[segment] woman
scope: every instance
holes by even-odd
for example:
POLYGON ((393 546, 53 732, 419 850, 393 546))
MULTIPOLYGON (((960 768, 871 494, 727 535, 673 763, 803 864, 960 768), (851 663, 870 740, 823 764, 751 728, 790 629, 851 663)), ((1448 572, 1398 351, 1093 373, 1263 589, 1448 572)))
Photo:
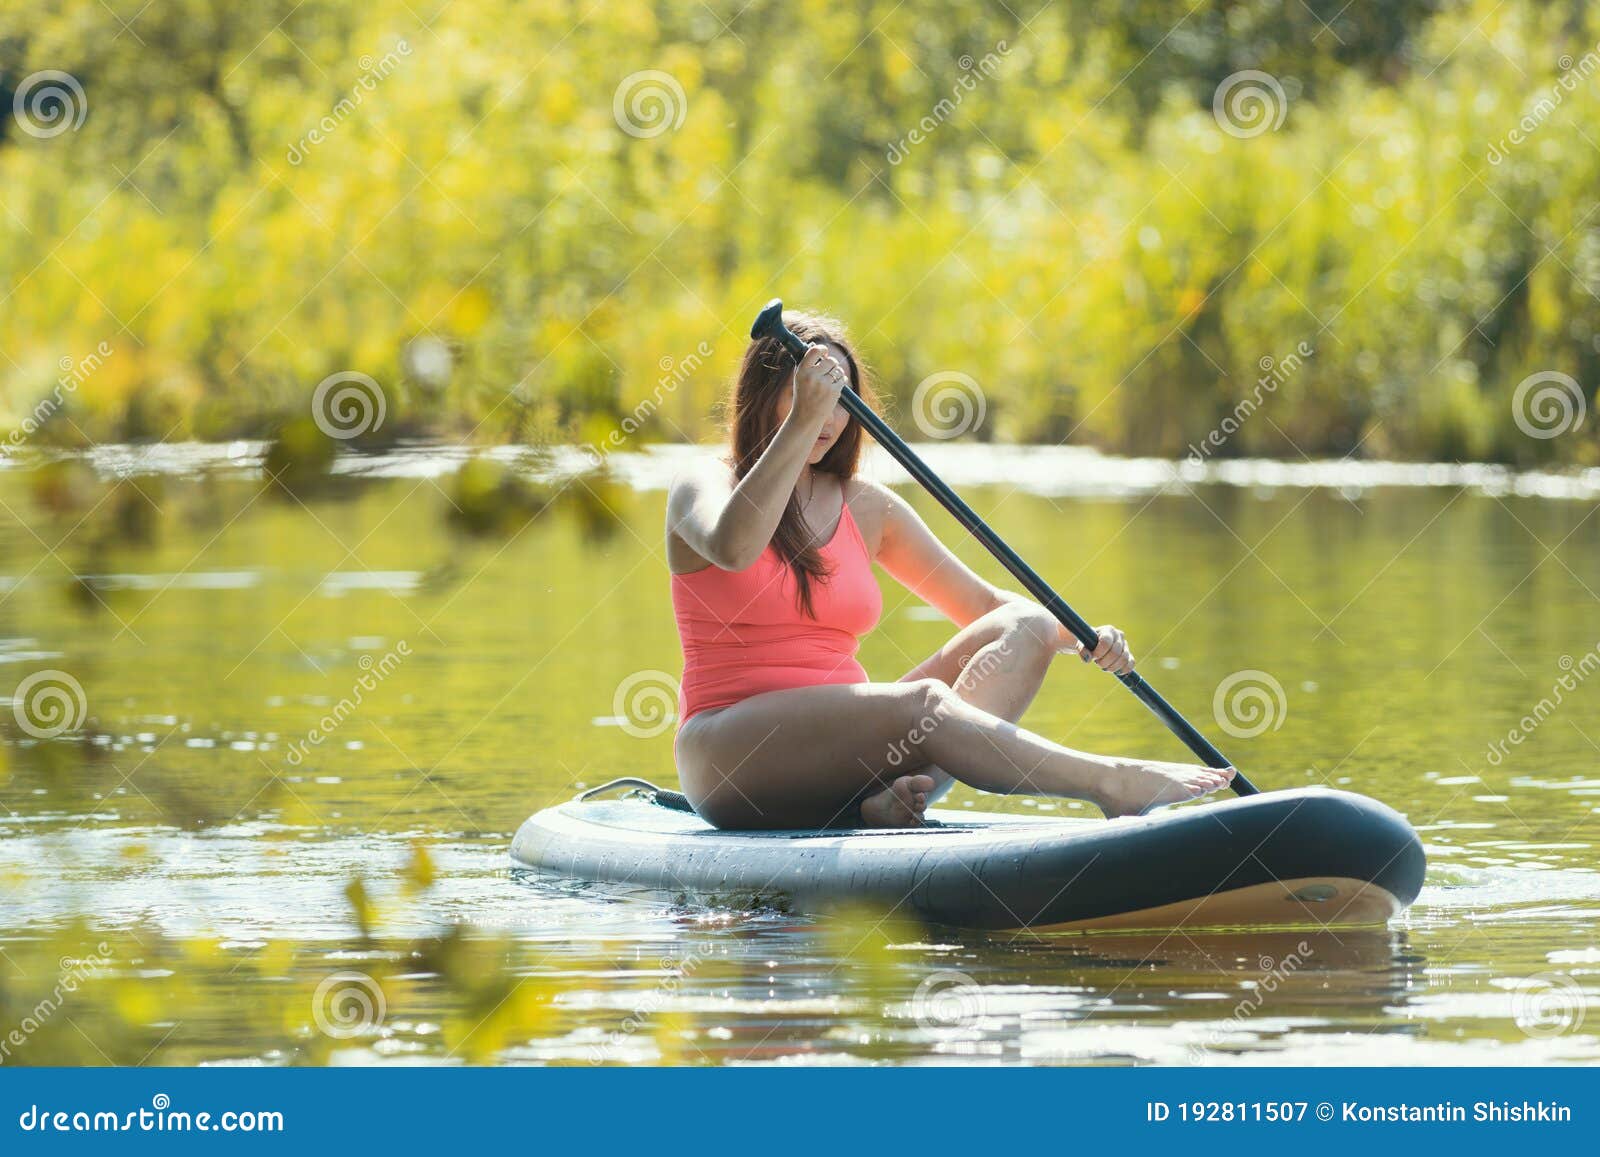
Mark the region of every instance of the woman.
MULTIPOLYGON (((918 826, 927 805, 957 780, 990 792, 1039 794, 1087 799, 1112 818, 1203 795, 1225 786, 1233 771, 1094 755, 1066 748, 1017 726, 1057 652, 1082 653, 1079 643, 1038 604, 986 583, 939 542, 909 505, 883 486, 855 478, 863 432, 837 401, 846 382, 871 401, 860 362, 837 321, 790 312, 784 322, 810 347, 800 364, 774 338, 753 341, 744 355, 731 405, 732 459, 700 463, 675 480, 668 499, 667 547, 674 606, 685 658, 675 750, 682 786, 699 815, 721 828, 809 828, 855 824, 880 827, 918 826), (961 628, 950 641, 895 683, 873 683, 855 658, 860 638, 875 626, 882 608, 873 561, 961 628)), ((1135 664, 1121 631, 1106 625, 1090 661, 1119 674, 1135 664)))

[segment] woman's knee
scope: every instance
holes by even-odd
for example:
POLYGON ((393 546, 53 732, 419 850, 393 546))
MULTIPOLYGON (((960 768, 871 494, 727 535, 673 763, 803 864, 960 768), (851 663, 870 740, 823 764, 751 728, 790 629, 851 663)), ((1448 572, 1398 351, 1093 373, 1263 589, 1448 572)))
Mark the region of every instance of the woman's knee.
POLYGON ((990 613, 995 616, 1000 655, 1007 657, 1019 655, 1052 657, 1060 647, 1060 629, 1054 617, 1040 605, 1031 601, 1015 600, 990 613))
POLYGON ((925 734, 937 720, 947 714, 959 698, 949 685, 936 678, 924 678, 897 685, 895 698, 901 726, 911 735, 925 734))

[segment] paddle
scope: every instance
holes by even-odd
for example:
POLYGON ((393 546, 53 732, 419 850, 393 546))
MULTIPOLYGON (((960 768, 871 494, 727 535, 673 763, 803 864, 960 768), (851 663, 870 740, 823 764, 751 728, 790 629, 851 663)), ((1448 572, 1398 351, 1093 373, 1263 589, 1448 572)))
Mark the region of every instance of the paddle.
MULTIPOLYGON (((894 459, 975 537, 1026 589, 1091 652, 1100 644, 1096 631, 1076 612, 961 499, 914 452, 847 383, 839 398, 842 405, 894 459)), ((1136 672, 1115 676, 1147 706, 1207 766, 1220 769, 1233 765, 1136 672)), ((797 360, 802 357, 808 345, 783 324, 781 299, 773 299, 764 307, 751 328, 751 338, 775 337, 797 360)), ((1237 771, 1230 784, 1239 796, 1258 794, 1258 789, 1237 771)))

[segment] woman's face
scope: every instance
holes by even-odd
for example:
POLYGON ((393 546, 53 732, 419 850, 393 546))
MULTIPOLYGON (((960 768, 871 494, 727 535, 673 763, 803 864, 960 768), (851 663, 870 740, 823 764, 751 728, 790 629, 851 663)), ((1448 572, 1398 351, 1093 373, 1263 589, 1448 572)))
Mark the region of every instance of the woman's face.
MULTIPOLYGON (((849 413, 837 402, 822 429, 807 458, 808 465, 816 465, 833 446, 849 424, 849 413)), ((777 420, 779 424, 786 420, 793 407, 793 389, 785 388, 779 391, 776 404, 777 410, 777 420)), ((849 370, 849 360, 842 349, 832 343, 828 343, 829 352, 848 376, 849 370)))

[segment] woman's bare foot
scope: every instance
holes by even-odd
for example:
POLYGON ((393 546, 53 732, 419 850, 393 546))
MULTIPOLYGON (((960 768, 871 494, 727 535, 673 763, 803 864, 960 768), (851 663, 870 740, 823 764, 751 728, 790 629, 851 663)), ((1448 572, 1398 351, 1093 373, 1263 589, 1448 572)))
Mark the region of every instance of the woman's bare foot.
POLYGON ((1109 818, 1142 814, 1159 807, 1198 798, 1224 787, 1233 777, 1234 769, 1217 770, 1202 766, 1172 763, 1117 760, 1098 786, 1094 801, 1109 818))
POLYGON ((860 808, 863 826, 892 828, 917 827, 922 825, 927 802, 927 794, 935 787, 935 782, 929 775, 913 774, 899 777, 888 787, 862 801, 860 808))

